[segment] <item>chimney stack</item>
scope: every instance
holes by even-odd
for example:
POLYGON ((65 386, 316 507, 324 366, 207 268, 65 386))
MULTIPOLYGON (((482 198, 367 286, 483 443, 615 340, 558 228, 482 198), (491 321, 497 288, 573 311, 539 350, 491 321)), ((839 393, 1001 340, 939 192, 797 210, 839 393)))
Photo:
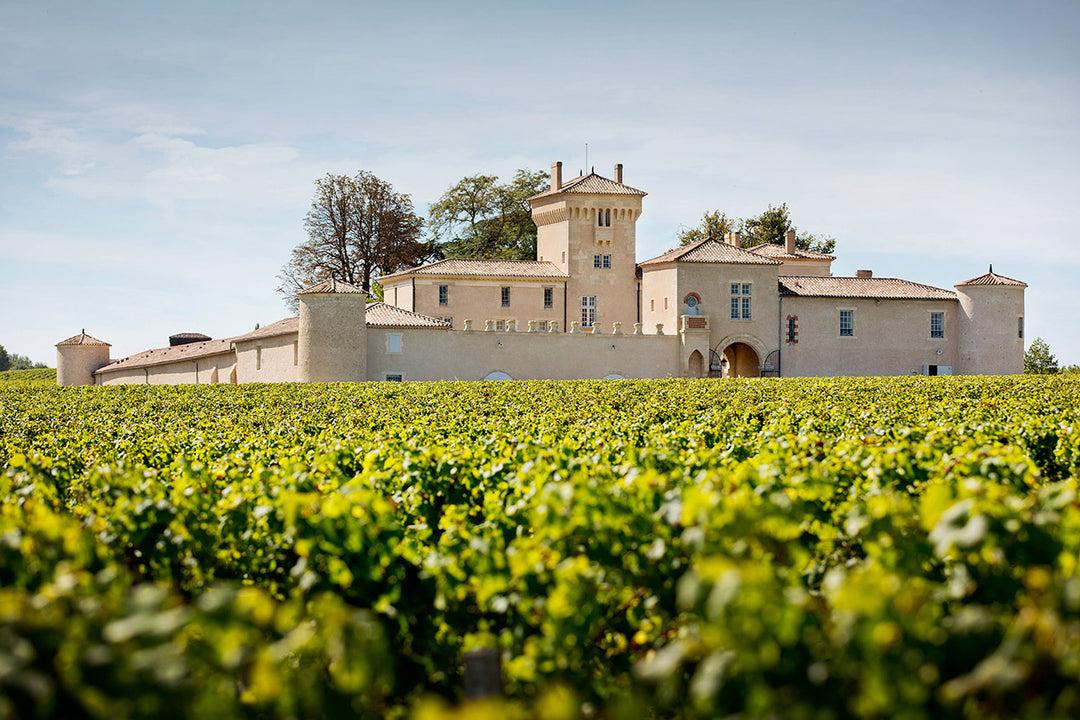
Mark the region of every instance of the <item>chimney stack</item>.
POLYGON ((561 190, 562 184, 562 162, 556 162, 551 165, 551 190, 556 191, 561 190))
POLYGON ((872 270, 866 269, 861 270, 856 270, 856 278, 872 278, 873 274, 872 270))
POLYGON ((788 230, 785 234, 785 252, 789 255, 794 255, 796 251, 796 232, 793 230, 788 230))
POLYGON ((731 232, 731 245, 737 248, 742 248, 741 233, 737 231, 731 232))
POLYGON ((623 164, 619 163, 615 165, 615 182, 622 184, 623 182, 623 164))

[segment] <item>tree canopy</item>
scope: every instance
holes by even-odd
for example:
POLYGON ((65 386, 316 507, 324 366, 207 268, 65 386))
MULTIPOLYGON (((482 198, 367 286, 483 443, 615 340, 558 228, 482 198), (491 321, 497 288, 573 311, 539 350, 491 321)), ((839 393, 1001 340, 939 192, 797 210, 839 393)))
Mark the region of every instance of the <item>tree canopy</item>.
POLYGON ((1024 374, 1035 374, 1040 375, 1057 374, 1059 370, 1058 362, 1055 356, 1051 353, 1049 345, 1040 337, 1036 337, 1031 343, 1024 356, 1024 374))
POLYGON ((410 195, 395 192, 391 184, 364 170, 352 177, 330 174, 316 181, 314 199, 303 223, 309 238, 293 249, 289 261, 281 268, 279 291, 294 312, 297 307, 297 293, 306 286, 332 275, 371 292, 373 278, 380 274, 393 272, 415 265, 431 255, 432 247, 421 239, 423 220, 415 213, 410 195))
POLYGON ((27 356, 16 354, 9 354, 5 347, 0 345, 0 371, 15 370, 38 369, 47 367, 45 363, 38 362, 34 362, 27 356))
POLYGON ((429 229, 442 257, 516 259, 527 260, 536 258, 536 227, 531 218, 531 208, 527 198, 548 189, 548 173, 519 169, 510 182, 500 184, 498 176, 477 175, 464 178, 449 188, 429 209, 429 229))
POLYGON ((704 213, 699 225, 681 230, 677 236, 682 247, 709 237, 722 241, 727 232, 734 231, 742 233, 742 245, 747 248, 767 243, 784 245, 786 231, 796 230, 796 247, 801 250, 830 254, 835 250, 836 239, 807 233, 799 233, 790 218, 786 202, 776 207, 771 205, 759 215, 741 219, 727 216, 719 210, 704 213))

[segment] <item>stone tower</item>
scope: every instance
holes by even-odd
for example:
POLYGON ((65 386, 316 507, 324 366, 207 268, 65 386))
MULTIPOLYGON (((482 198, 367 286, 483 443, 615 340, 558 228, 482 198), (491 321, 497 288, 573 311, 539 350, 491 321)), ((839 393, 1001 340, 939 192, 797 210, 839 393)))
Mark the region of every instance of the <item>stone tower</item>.
POLYGON ((969 375, 998 374, 1021 374, 1024 368, 1024 294, 1026 283, 995 274, 991 266, 988 273, 955 285, 960 307, 958 349, 959 373, 969 375))
POLYGON ((62 386, 93 385, 95 382, 93 373, 110 362, 110 344, 89 336, 83 331, 79 334, 57 343, 57 385, 62 386))
POLYGON ((356 382, 366 380, 366 324, 365 313, 367 292, 353 285, 332 278, 303 289, 299 294, 298 365, 297 380, 301 382, 356 382))
POLYGON ((642 211, 642 199, 647 193, 623 184, 623 166, 615 165, 613 180, 593 173, 562 182, 562 162, 552 164, 550 189, 530 198, 533 219, 537 226, 537 259, 553 263, 570 276, 567 286, 567 320, 583 320, 591 315, 604 332, 610 332, 614 321, 628 328, 638 321, 636 266, 636 222, 642 211))

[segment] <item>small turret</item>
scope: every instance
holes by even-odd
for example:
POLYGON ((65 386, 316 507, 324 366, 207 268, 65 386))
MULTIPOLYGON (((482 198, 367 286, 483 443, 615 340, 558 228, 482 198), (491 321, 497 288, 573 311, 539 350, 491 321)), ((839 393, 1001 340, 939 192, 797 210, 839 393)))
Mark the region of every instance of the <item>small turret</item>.
POLYGON ((110 344, 87 335, 84 328, 80 334, 57 343, 57 385, 64 386, 95 385, 94 372, 110 362, 110 344))
POLYGON ((298 366, 297 379, 302 382, 356 382, 366 380, 366 322, 365 313, 367 294, 364 290, 348 283, 331 278, 306 288, 299 293, 298 366))
POLYGON ((955 285, 960 307, 958 349, 958 373, 972 375, 1021 374, 1024 367, 1024 294, 1026 283, 994 273, 991 265, 987 273, 955 285))

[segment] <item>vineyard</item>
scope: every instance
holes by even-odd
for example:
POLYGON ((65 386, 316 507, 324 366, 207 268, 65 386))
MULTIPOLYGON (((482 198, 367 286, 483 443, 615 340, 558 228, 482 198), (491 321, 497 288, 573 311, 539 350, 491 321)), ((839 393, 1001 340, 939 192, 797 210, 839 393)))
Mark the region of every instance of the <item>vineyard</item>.
POLYGON ((1059 377, 570 382, 58 388, 29 376, 0 385, 0 718, 577 718, 1080 718, 1080 381, 1059 377), (505 699, 462 705, 462 653, 486 645, 501 651, 505 699))

